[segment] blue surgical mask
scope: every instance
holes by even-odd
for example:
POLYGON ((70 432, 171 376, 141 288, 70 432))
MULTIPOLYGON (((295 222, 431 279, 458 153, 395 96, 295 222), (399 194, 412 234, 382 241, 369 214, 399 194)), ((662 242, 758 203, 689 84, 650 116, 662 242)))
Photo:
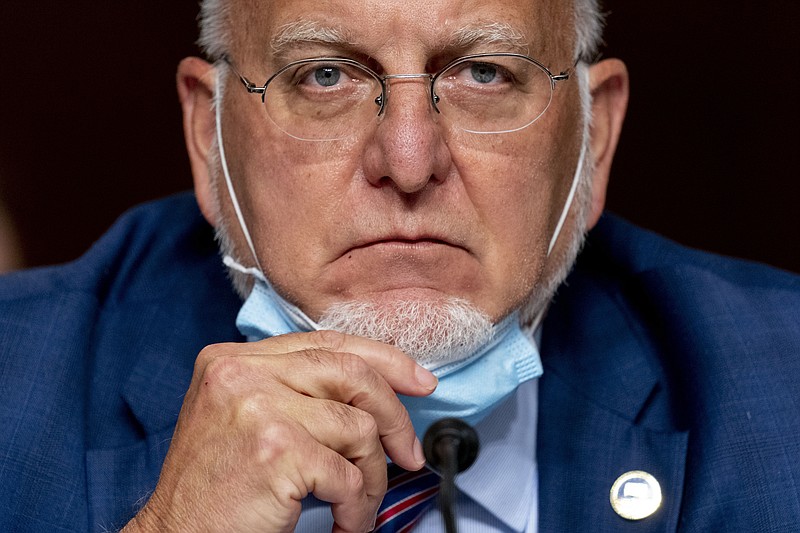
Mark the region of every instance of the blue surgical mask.
MULTIPOLYGON (((542 365, 536 344, 520 329, 518 313, 513 313, 494 327, 492 336, 483 346, 459 360, 442 366, 429 368, 440 381, 432 395, 424 397, 398 396, 407 409, 420 440, 429 426, 437 420, 446 417, 456 417, 474 425, 524 382, 542 375, 542 365)), ((288 333, 318 330, 319 326, 298 308, 285 300, 276 292, 260 270, 241 266, 229 257, 224 258, 226 266, 255 277, 254 287, 239 312, 236 322, 239 331, 251 341, 288 333)))
POLYGON ((542 375, 543 370, 537 345, 521 330, 518 313, 513 313, 494 327, 493 335, 487 343, 463 359, 431 370, 440 379, 436 390, 427 397, 398 396, 408 411, 417 434, 421 438, 432 423, 444 417, 457 417, 474 426, 505 398, 514 392, 519 385, 542 375))

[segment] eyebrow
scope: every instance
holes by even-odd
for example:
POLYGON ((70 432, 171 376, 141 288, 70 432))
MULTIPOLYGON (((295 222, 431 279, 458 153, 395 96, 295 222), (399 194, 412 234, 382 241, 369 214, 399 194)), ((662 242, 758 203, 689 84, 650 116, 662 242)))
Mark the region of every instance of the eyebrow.
MULTIPOLYGON (((529 43, 522 32, 505 22, 477 22, 462 27, 454 31, 442 45, 440 49, 465 50, 490 47, 492 51, 515 52, 525 54, 529 54, 529 43)), ((290 49, 305 45, 320 44, 344 48, 356 48, 357 41, 350 32, 338 27, 329 26, 313 20, 300 20, 283 25, 269 42, 274 57, 281 57, 290 49)))
POLYGON ((327 26, 315 21, 304 20, 284 24, 270 41, 273 56, 279 57, 286 53, 288 49, 310 44, 321 44, 350 47, 355 46, 355 41, 347 32, 340 28, 327 26))
POLYGON ((450 40, 446 47, 465 50, 481 47, 491 47, 493 52, 515 52, 529 55, 529 42, 523 33, 509 24, 502 22, 491 22, 489 23, 474 23, 458 29, 452 33, 450 40))

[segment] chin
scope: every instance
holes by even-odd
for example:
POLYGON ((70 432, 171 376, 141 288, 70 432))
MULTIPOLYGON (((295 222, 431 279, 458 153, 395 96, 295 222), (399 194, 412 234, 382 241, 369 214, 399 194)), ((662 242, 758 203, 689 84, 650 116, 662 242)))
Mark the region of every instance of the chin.
POLYGON ((468 301, 428 289, 415 288, 407 290, 393 290, 391 295, 383 292, 376 298, 336 303, 323 313, 318 324, 323 328, 368 338, 396 346, 422 364, 439 364, 459 358, 484 343, 492 335, 493 327, 488 316, 468 301))

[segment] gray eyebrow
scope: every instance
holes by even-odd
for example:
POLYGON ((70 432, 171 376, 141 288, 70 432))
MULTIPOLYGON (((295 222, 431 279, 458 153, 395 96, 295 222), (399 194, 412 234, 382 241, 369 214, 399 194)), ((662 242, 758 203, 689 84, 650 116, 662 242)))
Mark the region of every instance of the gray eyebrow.
POLYGON ((281 56, 288 48, 304 44, 320 43, 325 44, 354 46, 354 41, 347 32, 339 28, 327 26, 316 21, 308 20, 301 20, 283 25, 270 42, 272 51, 275 56, 281 56))
MULTIPOLYGON (((452 32, 443 44, 442 49, 468 50, 480 47, 491 47, 491 51, 513 52, 529 54, 529 43, 524 34, 510 24, 502 22, 477 22, 462 27, 452 32)), ((270 44, 273 55, 279 57, 290 48, 306 44, 324 44, 351 48, 357 45, 356 39, 347 31, 339 27, 329 26, 314 20, 299 20, 282 26, 271 40, 270 44)))
POLYGON ((476 23, 465 26, 454 31, 448 43, 448 47, 452 47, 464 50, 481 46, 489 46, 493 49, 486 51, 509 52, 515 52, 529 55, 529 42, 523 33, 509 24, 502 22, 490 22, 488 23, 476 23))

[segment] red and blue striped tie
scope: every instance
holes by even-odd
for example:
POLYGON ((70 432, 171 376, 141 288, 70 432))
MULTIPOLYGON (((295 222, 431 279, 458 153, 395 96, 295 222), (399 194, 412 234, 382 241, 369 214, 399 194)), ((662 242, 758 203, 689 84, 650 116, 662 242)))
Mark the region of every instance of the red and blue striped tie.
POLYGON ((392 463, 388 465, 388 485, 386 494, 378 512, 374 533, 405 533, 411 531, 424 512, 432 505, 439 490, 440 477, 426 467, 416 472, 408 472, 392 463))

